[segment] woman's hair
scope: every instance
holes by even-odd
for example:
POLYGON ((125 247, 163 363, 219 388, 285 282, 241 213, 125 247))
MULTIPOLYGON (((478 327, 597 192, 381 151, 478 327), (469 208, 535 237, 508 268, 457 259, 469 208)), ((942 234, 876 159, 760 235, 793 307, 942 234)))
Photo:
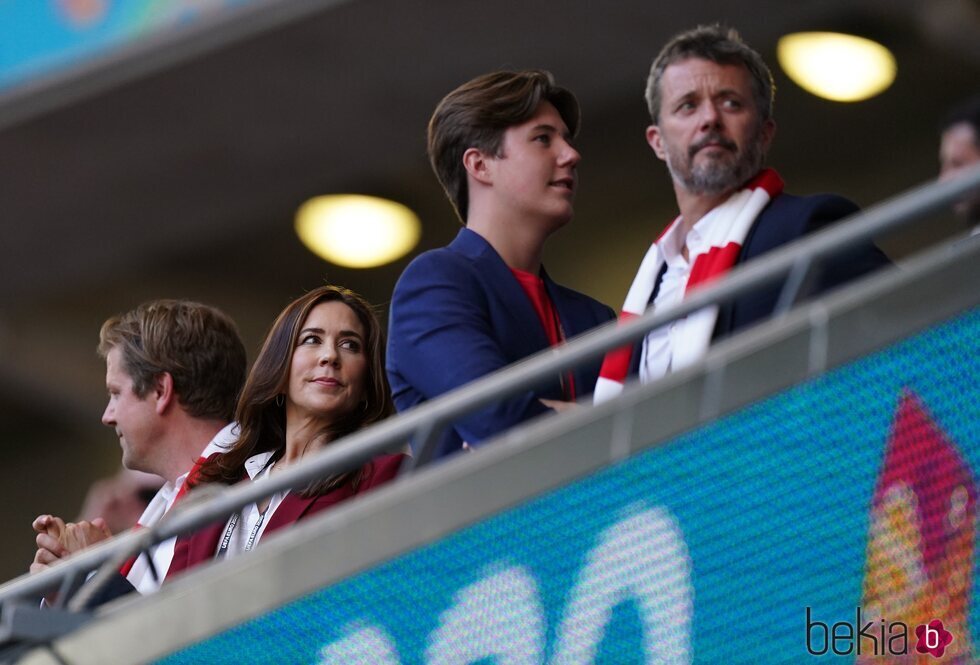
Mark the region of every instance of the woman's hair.
MULTIPOLYGON (((199 481, 232 484, 241 480, 245 461, 260 452, 273 451, 273 460, 278 460, 285 453, 286 421, 284 404, 276 399, 288 390, 291 361, 300 330, 314 306, 326 302, 341 302, 351 308, 364 328, 364 350, 367 357, 367 374, 362 408, 356 408, 320 432, 331 441, 379 421, 395 412, 385 369, 384 351, 385 347, 384 332, 371 306, 360 296, 346 288, 327 285, 313 290, 290 303, 275 320, 251 369, 237 405, 236 417, 239 427, 239 439, 227 453, 211 457, 201 468, 199 481)), ((308 496, 321 494, 347 482, 358 483, 360 474, 359 470, 315 481, 303 493, 308 496)))

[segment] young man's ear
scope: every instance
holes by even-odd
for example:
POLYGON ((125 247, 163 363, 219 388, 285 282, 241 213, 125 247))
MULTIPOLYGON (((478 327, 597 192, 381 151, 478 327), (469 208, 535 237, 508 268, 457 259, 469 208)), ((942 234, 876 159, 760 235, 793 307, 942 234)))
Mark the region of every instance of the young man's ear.
POLYGON ((464 167, 470 177, 483 184, 492 184, 491 158, 478 148, 471 147, 464 152, 462 159, 464 167))
POLYGON ((155 402, 155 409, 158 415, 164 414, 175 398, 173 378, 169 372, 162 372, 155 378, 153 386, 151 390, 151 396, 155 402))

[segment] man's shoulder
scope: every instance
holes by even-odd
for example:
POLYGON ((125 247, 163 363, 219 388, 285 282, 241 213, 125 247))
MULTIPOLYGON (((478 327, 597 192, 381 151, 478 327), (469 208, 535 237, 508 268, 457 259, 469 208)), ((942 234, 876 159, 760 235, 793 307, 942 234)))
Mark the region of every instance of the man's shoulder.
POLYGON ((426 251, 413 259, 398 278, 392 294, 392 305, 404 305, 420 300, 431 300, 437 297, 444 297, 449 292, 470 293, 484 282, 473 261, 446 247, 426 251))
POLYGON ((784 193, 775 197, 762 212, 750 231, 745 243, 746 246, 753 247, 758 243, 765 247, 781 244, 812 232, 857 212, 859 208, 855 203, 840 195, 823 193, 805 196, 784 193))
POLYGON ((461 266, 472 262, 472 258, 454 249, 452 245, 448 245, 442 247, 426 250, 414 258, 409 264, 405 271, 416 270, 420 267, 428 268, 433 266, 446 265, 461 266))
POLYGON ((476 235, 461 233, 454 241, 445 246, 425 251, 414 258, 404 270, 398 280, 399 284, 417 279, 430 279, 438 277, 451 277, 475 271, 474 263, 480 255, 479 243, 466 235, 476 235))
POLYGON ((773 199, 763 212, 763 216, 791 215, 796 216, 811 214, 832 215, 846 216, 859 210, 857 204, 843 196, 832 193, 821 193, 809 195, 798 195, 787 193, 781 193, 773 199))

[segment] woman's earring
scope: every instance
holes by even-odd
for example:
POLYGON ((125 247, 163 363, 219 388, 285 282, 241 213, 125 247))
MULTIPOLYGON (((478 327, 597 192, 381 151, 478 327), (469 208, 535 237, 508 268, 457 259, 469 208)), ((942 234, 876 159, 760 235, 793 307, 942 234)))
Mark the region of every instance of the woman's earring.
POLYGON ((275 401, 276 405, 280 407, 284 406, 284 395, 280 393, 276 396, 275 401))

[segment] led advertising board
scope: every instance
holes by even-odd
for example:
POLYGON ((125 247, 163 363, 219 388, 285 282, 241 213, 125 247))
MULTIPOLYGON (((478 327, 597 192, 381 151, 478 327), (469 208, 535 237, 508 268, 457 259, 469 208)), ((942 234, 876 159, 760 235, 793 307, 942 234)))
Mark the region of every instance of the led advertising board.
POLYGON ((0 3, 0 24, 3 28, 0 44, 0 90, 28 80, 77 66, 81 62, 115 51, 144 37, 166 31, 183 29, 202 19, 255 0, 6 0, 0 3))
POLYGON ((908 662, 964 662, 973 652, 978 633, 976 581, 976 471, 980 464, 980 310, 975 310, 672 440, 319 591, 162 660, 167 664, 260 662, 339 663, 772 663, 886 657, 908 662))

